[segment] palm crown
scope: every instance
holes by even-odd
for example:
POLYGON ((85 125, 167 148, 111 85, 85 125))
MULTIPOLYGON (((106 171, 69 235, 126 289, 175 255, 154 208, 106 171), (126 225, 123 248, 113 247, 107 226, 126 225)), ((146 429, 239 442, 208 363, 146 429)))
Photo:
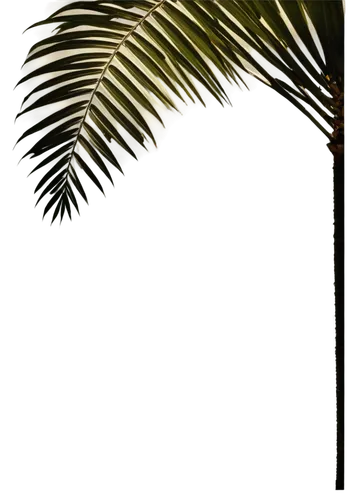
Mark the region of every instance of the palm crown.
POLYGON ((136 156, 126 137, 131 137, 144 148, 147 138, 156 143, 150 128, 150 115, 163 122, 155 105, 158 101, 168 108, 176 109, 175 98, 203 101, 195 82, 200 82, 220 103, 229 102, 225 91, 217 76, 218 71, 230 82, 244 83, 244 72, 250 73, 286 98, 299 109, 332 141, 334 129, 342 128, 339 115, 343 84, 343 7, 341 1, 271 0, 119 0, 115 1, 83 1, 73 2, 57 11, 47 19, 34 25, 56 24, 55 34, 32 46, 25 62, 38 61, 38 67, 22 78, 19 83, 42 76, 41 80, 24 99, 26 106, 17 116, 47 105, 56 104, 56 110, 24 133, 18 141, 53 126, 24 156, 36 157, 49 153, 31 172, 47 167, 34 192, 41 191, 37 203, 47 195, 49 199, 44 209, 44 215, 54 206, 53 220, 67 213, 71 218, 71 205, 78 210, 77 193, 87 202, 87 197, 78 172, 85 172, 103 193, 103 188, 98 175, 99 169, 113 183, 107 161, 122 172, 122 167, 107 143, 115 140, 128 155, 136 156), (269 66, 281 71, 282 78, 271 76, 269 66), (45 56, 51 56, 51 62, 43 62, 45 56))

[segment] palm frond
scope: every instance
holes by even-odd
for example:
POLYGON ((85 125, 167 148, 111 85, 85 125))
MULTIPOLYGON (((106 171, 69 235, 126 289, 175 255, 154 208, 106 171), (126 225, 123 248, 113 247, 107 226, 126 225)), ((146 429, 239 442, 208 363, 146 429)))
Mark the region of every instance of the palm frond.
POLYGON ((37 157, 49 153, 32 171, 49 168, 36 187, 35 192, 42 190, 37 202, 49 196, 43 215, 53 208, 52 222, 66 213, 71 217, 71 205, 79 212, 76 194, 88 201, 78 174, 83 171, 104 194, 95 166, 113 183, 107 161, 123 173, 122 167, 107 143, 113 140, 128 154, 136 159, 136 154, 125 139, 126 133, 144 148, 147 140, 155 141, 147 116, 151 115, 162 123, 158 104, 172 110, 177 110, 174 98, 204 101, 198 89, 197 81, 222 104, 229 101, 217 74, 223 75, 228 82, 244 82, 243 72, 251 74, 280 93, 308 117, 330 139, 336 107, 333 85, 343 79, 343 9, 341 0, 320 2, 304 0, 117 0, 113 1, 76 1, 58 10, 47 19, 32 26, 56 24, 55 33, 34 45, 26 58, 25 65, 38 63, 38 67, 22 78, 19 83, 42 78, 23 100, 26 106, 17 117, 46 106, 56 105, 56 110, 24 133, 18 142, 33 134, 52 127, 24 156, 37 157), (282 73, 282 78, 273 77, 272 68, 282 73))

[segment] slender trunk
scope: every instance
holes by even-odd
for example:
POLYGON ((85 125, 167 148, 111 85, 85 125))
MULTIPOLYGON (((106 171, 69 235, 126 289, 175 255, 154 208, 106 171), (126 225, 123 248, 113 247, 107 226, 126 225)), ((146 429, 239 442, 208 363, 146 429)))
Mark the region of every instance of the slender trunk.
POLYGON ((334 156, 334 228, 334 259, 336 325, 336 388, 337 420, 337 458, 336 481, 336 490, 344 490, 344 367, 344 263, 344 153, 334 156))
POLYGON ((334 159, 333 173, 334 187, 334 274, 335 298, 336 334, 336 411, 337 433, 336 490, 344 490, 344 429, 345 389, 344 338, 344 176, 344 92, 340 91, 334 81, 332 88, 337 107, 337 111, 334 130, 331 143, 327 145, 332 152, 334 159))

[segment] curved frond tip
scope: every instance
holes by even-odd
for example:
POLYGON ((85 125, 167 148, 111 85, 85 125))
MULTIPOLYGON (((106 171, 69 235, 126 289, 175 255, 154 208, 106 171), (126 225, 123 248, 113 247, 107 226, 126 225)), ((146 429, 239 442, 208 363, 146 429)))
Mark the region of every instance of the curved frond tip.
POLYGON ((322 124, 331 127, 335 109, 332 97, 332 82, 343 78, 343 8, 341 2, 317 2, 302 0, 249 0, 116 0, 112 1, 75 1, 59 9, 48 18, 32 26, 55 24, 54 34, 35 44, 28 53, 24 66, 37 64, 37 68, 29 71, 18 84, 31 80, 36 83, 24 100, 17 118, 34 110, 54 105, 57 109, 23 133, 18 142, 38 132, 45 133, 23 156, 38 157, 47 154, 30 173, 47 168, 34 193, 40 192, 37 203, 47 196, 44 216, 53 208, 52 223, 58 216, 62 222, 65 212, 71 218, 71 206, 79 212, 78 195, 88 202, 80 177, 84 172, 104 195, 104 189, 98 177, 103 174, 113 184, 110 164, 123 173, 121 165, 108 144, 113 140, 130 156, 137 158, 126 137, 146 148, 145 142, 150 140, 156 145, 149 121, 151 116, 163 124, 158 108, 159 103, 168 109, 177 110, 174 99, 198 101, 205 105, 197 84, 204 88, 222 104, 230 102, 217 75, 222 74, 229 82, 244 82, 242 72, 250 73, 285 97, 304 113, 329 137, 330 133, 322 124), (271 67, 282 72, 282 78, 273 77, 271 67), (268 65, 258 62, 263 59, 268 65))

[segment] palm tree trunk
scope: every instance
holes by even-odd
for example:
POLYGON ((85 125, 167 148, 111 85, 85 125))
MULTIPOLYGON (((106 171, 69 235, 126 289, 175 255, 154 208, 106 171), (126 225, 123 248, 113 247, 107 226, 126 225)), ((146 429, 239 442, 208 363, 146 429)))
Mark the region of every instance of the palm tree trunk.
POLYGON ((344 233, 344 156, 344 93, 339 91, 335 83, 332 84, 337 108, 334 131, 332 135, 332 141, 328 146, 332 153, 334 158, 333 174, 334 186, 334 267, 335 293, 336 337, 336 411, 337 433, 336 490, 344 490, 344 416, 345 396, 344 391, 345 387, 344 340, 344 233))
POLYGON ((335 295, 336 323, 336 393, 337 415, 337 458, 336 481, 336 490, 344 490, 344 367, 344 263, 344 153, 334 155, 334 241, 335 295))

